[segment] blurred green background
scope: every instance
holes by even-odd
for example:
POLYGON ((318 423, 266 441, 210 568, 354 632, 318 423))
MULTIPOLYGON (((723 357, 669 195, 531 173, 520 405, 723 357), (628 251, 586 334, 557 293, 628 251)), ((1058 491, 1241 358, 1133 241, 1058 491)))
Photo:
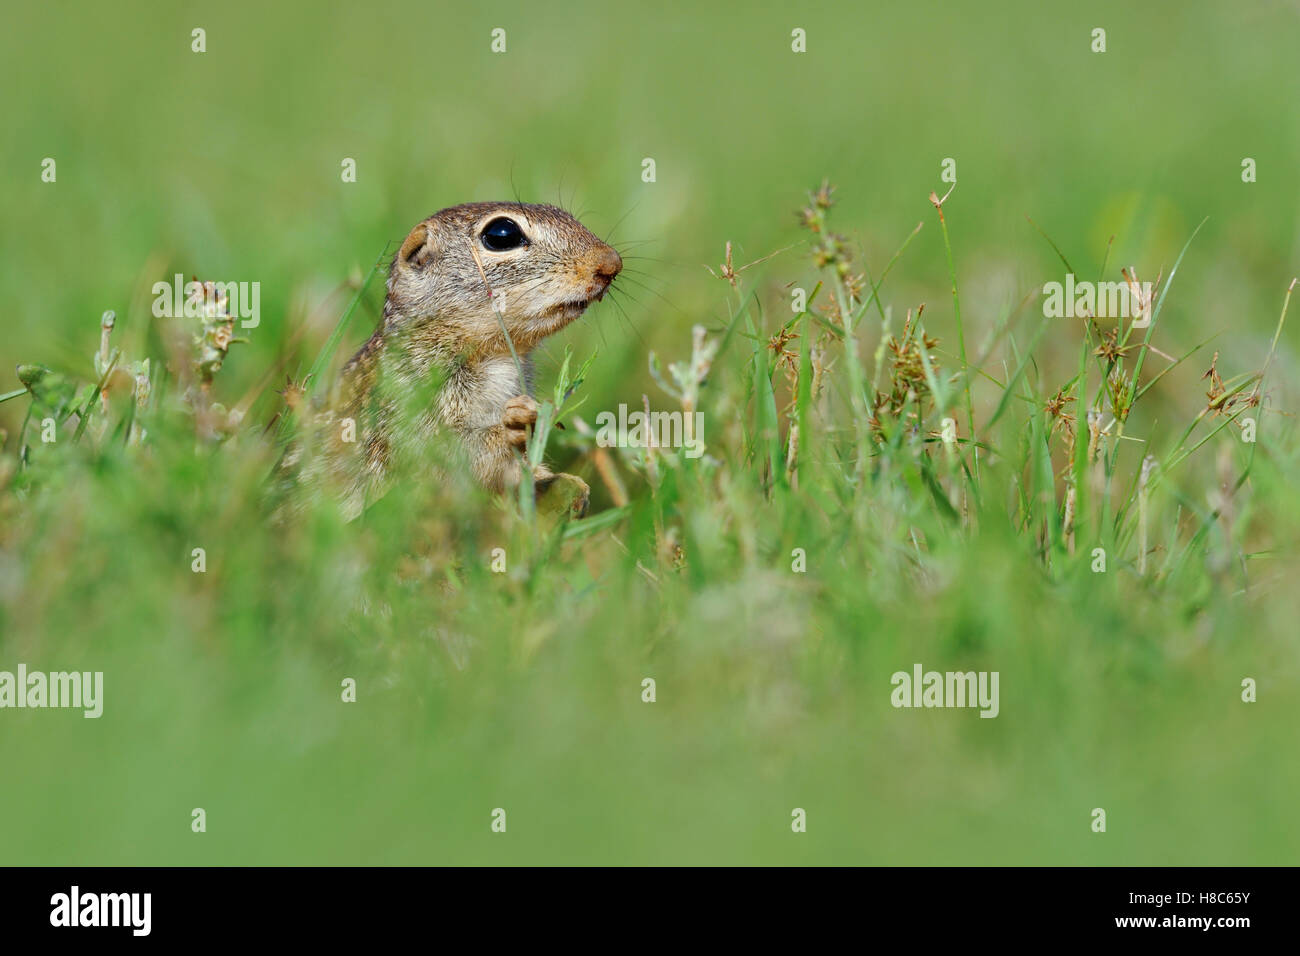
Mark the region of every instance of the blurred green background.
MULTIPOLYGON (((1220 594, 1164 599, 1125 585, 1053 589, 1006 537, 992 532, 943 556, 930 600, 917 600, 902 577, 847 557, 817 582, 787 583, 791 523, 760 511, 706 580, 647 588, 631 561, 568 554, 560 590, 543 601, 377 583, 413 536, 402 509, 377 517, 363 548, 332 524, 277 543, 241 499, 256 465, 206 459, 182 477, 171 458, 141 476, 93 469, 63 475, 40 507, 14 503, 0 514, 0 665, 106 671, 105 717, 93 722, 74 712, 0 712, 0 863, 536 862, 1287 863, 1297 859, 1296 654, 1290 552, 1263 602, 1220 594), (887 674, 916 662, 1001 670, 1002 716, 890 709, 887 674), (338 581, 355 581, 364 555, 392 616, 358 618, 338 581), (187 566, 199 527, 221 572, 197 583, 187 566), (455 666, 446 635, 469 634, 475 651, 468 671, 455 666), (338 704, 340 675, 363 680, 359 704, 338 704), (1243 676, 1260 680, 1259 704, 1237 701, 1243 676), (508 808, 508 835, 488 831, 491 808, 508 808), (640 703, 641 677, 659 679, 659 703, 640 703), (790 808, 809 810, 809 833, 790 833, 790 808), (1109 811, 1107 835, 1089 833, 1090 810, 1109 811), (190 833, 190 808, 208 810, 208 833, 190 833)), ((739 264, 787 249, 745 276, 775 311, 812 275, 794 213, 823 177, 838 186, 835 221, 877 273, 919 221, 926 224, 890 277, 887 300, 898 313, 921 303, 949 349, 952 305, 944 248, 928 197, 948 156, 957 160, 958 186, 946 206, 971 351, 1019 300, 1064 271, 1030 215, 1086 277, 1096 276, 1113 235, 1108 279, 1124 264, 1154 280, 1206 216, 1161 317, 1159 344, 1178 355, 1213 333, 1225 374, 1262 365, 1287 285, 1300 267, 1295 3, 1049 4, 987 4, 534 5, 342 4, 46 4, 6 9, 0 235, 0 393, 19 387, 12 367, 32 361, 88 375, 100 313, 116 309, 122 341, 144 345, 151 283, 173 275, 261 282, 262 324, 222 371, 221 390, 233 402, 280 360, 304 369, 337 320, 354 281, 426 214, 463 201, 505 198, 561 203, 629 252, 622 290, 538 354, 543 383, 567 345, 600 355, 585 386, 593 410, 662 399, 646 374, 646 354, 688 355, 691 325, 725 322, 729 290, 708 274, 733 241, 739 264), (806 29, 808 53, 791 53, 792 28, 806 29), (207 53, 190 52, 192 28, 206 29, 207 53), (1107 52, 1091 53, 1092 28, 1107 29, 1107 52), (57 160, 57 183, 41 182, 42 158, 57 160), (489 51, 495 27, 507 30, 507 53, 489 51), (1257 161, 1258 182, 1241 182, 1242 158, 1257 161), (356 159, 358 182, 340 181, 343 158, 356 159), (657 182, 641 182, 642 158, 656 159, 657 182)), ((1168 376, 1143 427, 1178 429, 1203 405, 1208 354, 1168 376)), ((1261 483, 1279 537, 1296 528, 1294 440, 1261 483)), ((1269 407, 1295 408, 1294 324, 1270 370, 1269 407)), ((1068 374, 1079 354, 1075 329, 1044 340, 1043 362, 1068 374)), ((348 340, 368 335, 380 298, 372 293, 348 340)), ((6 402, 0 425, 15 435, 25 408, 6 402)), ((253 409, 264 421, 274 410, 270 392, 253 409)))

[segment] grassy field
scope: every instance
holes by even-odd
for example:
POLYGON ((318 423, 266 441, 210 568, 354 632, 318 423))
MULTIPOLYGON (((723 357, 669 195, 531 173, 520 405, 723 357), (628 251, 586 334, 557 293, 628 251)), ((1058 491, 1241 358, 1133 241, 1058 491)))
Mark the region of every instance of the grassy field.
POLYGON ((439 10, 430 5, 47 5, 6 12, 0 303, 0 670, 102 671, 104 712, 0 708, 0 864, 516 863, 1289 864, 1300 854, 1296 581, 1300 514, 1293 278, 1300 273, 1300 133, 1294 123, 1294 3, 1045 6, 1001 0, 993 7, 754 4, 747 12, 510 4, 439 10), (272 521, 265 491, 284 436, 282 387, 326 359, 320 387, 373 327, 383 300, 382 262, 415 222, 447 204, 514 197, 564 204, 626 255, 613 295, 538 352, 539 399, 594 354, 544 451, 594 488, 589 517, 558 526, 476 491, 463 476, 430 480, 437 449, 353 523, 328 500, 306 500, 292 521, 272 521), (244 417, 221 438, 204 435, 183 384, 193 365, 172 334, 198 325, 151 315, 152 284, 176 275, 260 283, 261 322, 230 348, 209 397, 244 417), (705 453, 597 447, 578 423, 644 399, 653 410, 700 412, 705 453), (1122 269, 1157 283, 1151 325, 1045 315, 1045 282, 1124 281, 1122 269), (1000 711, 893 707, 891 676, 924 670, 999 673, 1000 711), (105 373, 105 360, 146 376, 147 399, 105 373), (101 359, 101 314, 117 317, 101 359))

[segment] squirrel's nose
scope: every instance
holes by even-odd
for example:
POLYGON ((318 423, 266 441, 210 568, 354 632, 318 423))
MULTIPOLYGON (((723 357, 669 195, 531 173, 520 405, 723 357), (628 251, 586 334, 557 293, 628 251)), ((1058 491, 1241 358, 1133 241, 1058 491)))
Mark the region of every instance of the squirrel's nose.
POLYGON ((621 271, 623 263, 620 255, 615 249, 606 246, 597 259, 594 268, 596 276, 605 280, 608 285, 621 271))

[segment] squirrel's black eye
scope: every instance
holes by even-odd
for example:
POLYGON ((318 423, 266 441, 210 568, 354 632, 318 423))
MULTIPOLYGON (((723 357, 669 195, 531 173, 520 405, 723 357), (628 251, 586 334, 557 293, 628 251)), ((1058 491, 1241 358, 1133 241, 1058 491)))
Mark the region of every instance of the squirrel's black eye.
POLYGON ((485 248, 498 252, 507 251, 525 245, 528 241, 519 227, 512 219, 501 217, 490 221, 481 233, 481 240, 485 248))

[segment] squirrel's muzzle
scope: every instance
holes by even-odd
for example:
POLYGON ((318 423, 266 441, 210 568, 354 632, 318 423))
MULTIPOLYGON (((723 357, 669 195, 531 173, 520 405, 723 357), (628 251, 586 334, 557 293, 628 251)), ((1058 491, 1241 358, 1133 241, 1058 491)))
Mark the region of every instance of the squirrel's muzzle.
POLYGON ((596 254, 593 268, 595 289, 593 297, 599 300, 622 268, 623 264, 621 257, 617 251, 611 247, 605 246, 596 254))

